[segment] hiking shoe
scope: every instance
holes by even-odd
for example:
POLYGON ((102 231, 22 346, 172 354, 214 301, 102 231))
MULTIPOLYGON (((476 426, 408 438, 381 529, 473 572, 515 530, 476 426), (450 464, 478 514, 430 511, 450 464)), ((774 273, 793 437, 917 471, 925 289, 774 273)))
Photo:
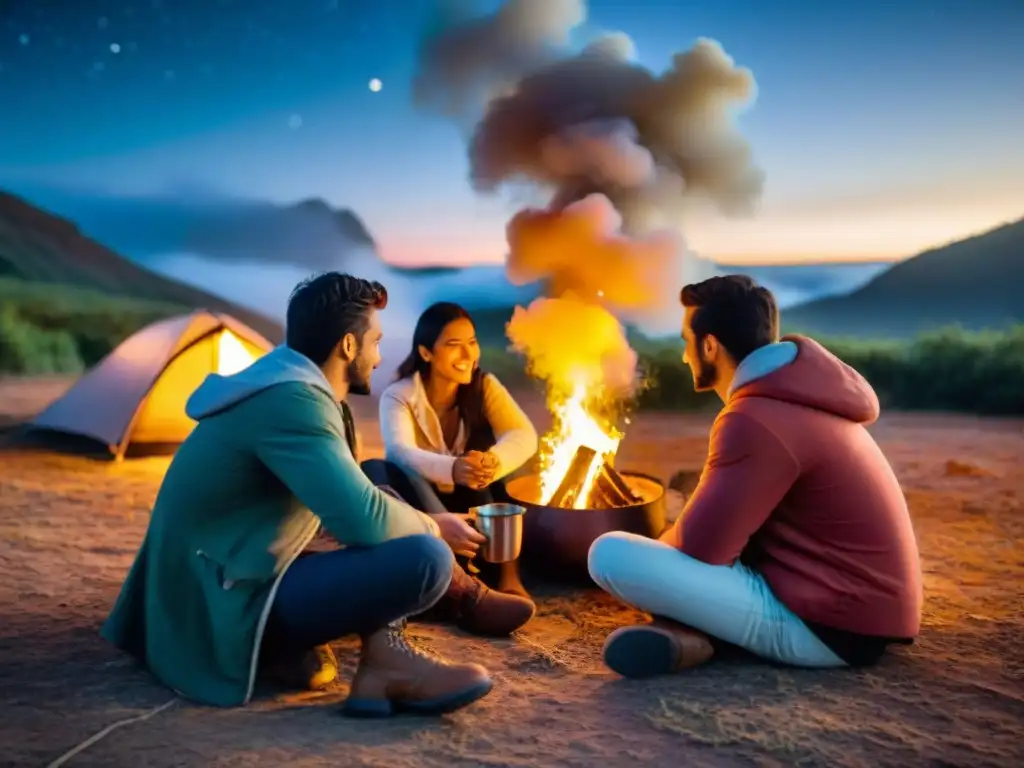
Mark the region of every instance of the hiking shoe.
POLYGON ((657 622, 653 624, 623 627, 610 634, 604 645, 603 655, 606 666, 618 674, 628 678, 641 678, 670 673, 705 663, 713 656, 714 648, 706 636, 678 625, 657 622))
POLYGON ((477 664, 455 664, 414 646, 405 635, 404 622, 392 624, 377 632, 362 637, 362 652, 348 698, 343 707, 342 713, 351 717, 387 717, 399 712, 432 715, 445 714, 462 708, 480 699, 491 691, 493 684, 487 670, 477 664))
POLYGON ((287 688, 305 690, 321 690, 338 678, 338 662, 329 645, 321 645, 310 650, 293 660, 279 662, 270 668, 270 675, 287 688))
POLYGON ((528 598, 491 589, 479 582, 479 588, 475 595, 466 599, 455 621, 458 627, 473 634, 497 637, 507 636, 530 621, 536 612, 536 605, 528 598))
POLYGON ((473 634, 497 637, 507 636, 528 622, 535 615, 536 605, 528 598, 491 589, 479 579, 469 574, 460 567, 456 566, 448 592, 439 604, 435 615, 453 622, 460 628, 473 634))

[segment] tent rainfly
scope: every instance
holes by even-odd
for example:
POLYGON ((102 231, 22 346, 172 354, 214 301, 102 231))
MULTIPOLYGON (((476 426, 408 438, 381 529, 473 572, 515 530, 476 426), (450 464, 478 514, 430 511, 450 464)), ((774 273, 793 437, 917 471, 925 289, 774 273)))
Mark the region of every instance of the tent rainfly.
POLYGON ((183 441, 196 425, 186 414, 185 406, 189 397, 210 373, 232 374, 241 370, 274 347, 268 340, 232 317, 203 310, 198 311, 156 322, 140 330, 125 340, 31 422, 30 427, 88 437, 105 444, 118 460, 123 458, 129 444, 176 445, 183 441))

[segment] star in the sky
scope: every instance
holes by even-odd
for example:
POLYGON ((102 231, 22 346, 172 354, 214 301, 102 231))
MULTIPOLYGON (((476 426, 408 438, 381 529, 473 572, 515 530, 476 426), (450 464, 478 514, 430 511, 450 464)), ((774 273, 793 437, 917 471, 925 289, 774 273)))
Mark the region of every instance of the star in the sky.
MULTIPOLYGON (((75 101, 101 84, 106 90, 105 104, 113 110, 118 103, 134 108, 156 95, 146 93, 146 80, 166 91, 159 98, 182 98, 192 110, 190 81, 196 79, 231 89, 231 97, 223 100, 237 108, 235 95, 251 89, 244 84, 257 82, 279 92, 298 83, 304 92, 314 90, 309 84, 317 78, 343 83, 350 64, 365 59, 365 47, 355 45, 351 38, 366 37, 386 17, 355 2, 336 0, 301 0, 302 12, 285 11, 277 0, 215 0, 204 4, 151 0, 95 3, 79 0, 73 3, 42 4, 18 17, 0 13, 0 55, 5 93, 15 83, 23 103, 31 102, 44 120, 48 106, 58 100, 75 101), (269 65, 257 75, 258 65, 269 65), (89 91, 78 89, 87 82, 89 91)), ((381 73, 369 72, 361 84, 375 94, 383 88, 381 73)), ((287 125, 290 107, 285 107, 283 122, 287 125)))

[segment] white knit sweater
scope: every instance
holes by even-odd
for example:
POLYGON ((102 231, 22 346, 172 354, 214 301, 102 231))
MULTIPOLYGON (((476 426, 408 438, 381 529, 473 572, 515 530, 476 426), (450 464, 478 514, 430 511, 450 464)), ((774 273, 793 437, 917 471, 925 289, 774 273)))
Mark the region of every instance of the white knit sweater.
MULTIPOLYGON (((453 470, 455 459, 464 452, 467 436, 461 423, 455 445, 446 445, 439 419, 429 402, 419 373, 389 385, 382 394, 379 405, 380 422, 386 458, 409 472, 416 473, 447 493, 453 488, 453 470)), ((508 391, 493 374, 485 374, 483 381, 484 414, 495 434, 496 444, 489 450, 497 457, 499 464, 495 477, 499 479, 518 469, 534 455, 538 448, 538 436, 531 422, 508 391)))

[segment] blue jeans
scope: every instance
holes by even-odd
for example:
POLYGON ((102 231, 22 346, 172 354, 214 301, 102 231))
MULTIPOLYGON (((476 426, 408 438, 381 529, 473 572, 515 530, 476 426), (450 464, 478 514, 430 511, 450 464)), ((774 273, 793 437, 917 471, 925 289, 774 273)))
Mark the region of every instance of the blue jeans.
POLYGON ((763 577, 757 572, 739 563, 729 566, 703 563, 662 542, 623 532, 612 532, 599 537, 591 546, 588 562, 590 575, 601 588, 623 601, 643 611, 669 619, 744 649, 765 659, 794 666, 824 668, 843 667, 846 663, 824 644, 804 622, 778 600, 763 577))
POLYGON ((507 502, 511 500, 502 481, 497 481, 485 488, 477 490, 456 484, 451 492, 442 492, 426 480, 407 471, 392 462, 382 459, 369 459, 362 462, 361 467, 364 473, 375 486, 390 486, 402 498, 416 508, 429 514, 445 512, 465 513, 472 507, 495 502, 507 502))
POLYGON ((295 655, 350 634, 369 634, 393 622, 426 611, 443 597, 450 585, 454 563, 451 549, 443 540, 427 535, 416 535, 389 541, 374 547, 352 547, 304 555, 298 558, 283 576, 271 609, 263 642, 262 657, 269 662, 295 655))

